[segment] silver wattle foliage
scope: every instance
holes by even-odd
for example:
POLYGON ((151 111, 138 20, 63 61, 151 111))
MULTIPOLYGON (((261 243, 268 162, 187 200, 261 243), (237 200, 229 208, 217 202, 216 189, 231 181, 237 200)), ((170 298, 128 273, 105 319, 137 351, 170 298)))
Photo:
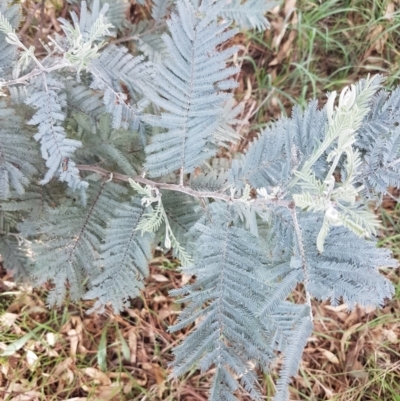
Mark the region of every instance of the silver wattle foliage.
POLYGON ((238 30, 230 28, 232 22, 238 29, 268 29, 265 13, 277 4, 267 0, 153 0, 150 20, 134 25, 123 16, 129 6, 128 0, 82 2, 79 15, 73 12, 70 20, 59 19, 64 33, 48 39, 47 56, 38 61, 34 48, 26 48, 17 35, 21 9, 10 0, 0 3, 0 249, 6 269, 38 286, 50 280, 54 285, 48 299, 49 305, 60 305, 67 294, 73 299, 95 299, 92 311, 103 311, 108 304, 118 313, 141 293, 154 247, 172 251, 182 264, 182 271, 196 279, 171 293, 185 306, 171 332, 195 324, 190 334, 175 349, 171 375, 175 378, 196 367, 204 371, 214 367, 215 374, 209 397, 210 401, 232 400, 245 391, 255 400, 264 399, 256 370, 268 373, 278 354, 284 355, 274 401, 288 401, 290 379, 296 373, 313 326, 311 298, 354 306, 381 306, 393 293, 393 285, 379 273, 379 268, 398 266, 388 250, 376 247, 377 220, 367 203, 380 202, 389 185, 400 188, 400 89, 382 90, 382 76, 369 77, 330 95, 323 109, 313 99, 304 110, 295 106, 291 115, 267 126, 242 154, 233 156, 233 161, 214 156, 223 148, 229 148, 241 138, 236 130, 241 106, 236 104, 232 93, 238 68, 231 63, 238 49, 227 44, 238 30), (288 296, 300 282, 305 292, 305 304, 294 304, 288 296), (127 31, 130 36, 117 39, 115 34, 127 31))

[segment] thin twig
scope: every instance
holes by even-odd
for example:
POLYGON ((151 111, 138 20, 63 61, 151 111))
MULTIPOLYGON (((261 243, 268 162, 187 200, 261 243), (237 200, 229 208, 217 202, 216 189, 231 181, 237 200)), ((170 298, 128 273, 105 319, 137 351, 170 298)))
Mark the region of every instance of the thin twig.
POLYGON ((71 65, 66 63, 60 63, 62 64, 57 64, 53 66, 42 69, 36 68, 29 73, 21 77, 11 80, 3 82, 0 81, 0 86, 3 87, 15 85, 19 84, 23 84, 30 80, 30 79, 43 73, 50 73, 50 72, 69 67, 71 67, 71 65))
POLYGON ((137 40, 144 36, 145 36, 158 30, 159 29, 163 29, 166 25, 166 23, 158 24, 156 23, 149 29, 148 30, 138 34, 123 37, 118 39, 112 40, 109 43, 109 45, 114 45, 119 44, 124 42, 128 42, 133 40, 137 40))
MULTIPOLYGON (((131 179, 136 182, 155 188, 180 192, 199 199, 208 198, 218 199, 229 203, 234 202, 247 202, 241 198, 233 198, 232 196, 225 194, 221 191, 197 191, 188 186, 175 184, 152 181, 141 176, 131 177, 130 176, 118 173, 114 173, 100 167, 93 165, 76 165, 77 168, 82 171, 89 171, 94 172, 106 177, 110 177, 111 173, 113 174, 113 179, 120 181, 127 182, 131 179)), ((292 202, 280 199, 273 199, 257 198, 250 201, 252 205, 257 206, 275 205, 289 208, 291 206, 292 202)))

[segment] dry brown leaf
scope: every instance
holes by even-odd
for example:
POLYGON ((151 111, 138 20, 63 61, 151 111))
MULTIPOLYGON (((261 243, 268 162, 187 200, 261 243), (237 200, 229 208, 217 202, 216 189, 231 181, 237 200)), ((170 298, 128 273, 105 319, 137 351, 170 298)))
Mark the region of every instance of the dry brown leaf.
POLYGON ((79 340, 77 331, 75 329, 71 329, 67 332, 70 342, 70 355, 74 357, 75 357, 77 353, 77 349, 79 340))
POLYGON ((133 375, 135 383, 136 383, 140 386, 144 386, 147 384, 148 380, 147 374, 146 374, 144 370, 140 369, 135 369, 133 375))
POLYGON ((145 343, 143 341, 139 341, 141 342, 138 342, 137 353, 137 359, 136 363, 138 364, 145 363, 149 361, 151 357, 147 351, 145 343))
POLYGON ((173 311, 168 307, 164 308, 163 308, 158 311, 157 314, 160 320, 164 320, 165 319, 172 314, 173 311))
POLYGON ((355 360, 353 364, 349 367, 349 371, 348 374, 352 377, 360 379, 368 379, 368 374, 365 370, 362 364, 357 360, 355 360))
MULTIPOLYGON (((112 385, 108 386, 103 386, 101 385, 95 388, 95 389, 91 386, 83 385, 81 386, 82 390, 91 394, 90 400, 102 401, 106 401, 114 399, 117 400, 115 397, 119 394, 120 394, 122 390, 122 386, 120 384, 116 383, 112 383, 112 385), (95 392, 93 395, 93 390, 95 390, 95 392)), ((119 397, 118 400, 120 399, 119 397)))
POLYGON ((274 36, 272 42, 272 47, 277 50, 279 46, 285 32, 284 29, 285 25, 283 24, 285 23, 283 18, 279 17, 278 17, 271 21, 272 32, 274 32, 274 36))
POLYGON ((280 46, 277 56, 269 63, 269 66, 274 66, 279 64, 288 56, 291 51, 293 47, 293 43, 297 36, 297 32, 295 31, 291 31, 289 35, 287 40, 280 46))
POLYGON ((341 339, 340 345, 340 349, 343 357, 345 352, 345 345, 347 340, 356 330, 356 329, 362 325, 362 323, 357 323, 355 324, 345 331, 344 332, 341 339))
POLYGON ((26 344, 24 348, 26 350, 32 350, 32 351, 36 349, 40 349, 41 347, 41 341, 29 340, 26 344))
POLYGON ((77 351, 79 348, 79 353, 85 355, 87 354, 87 350, 83 344, 83 322, 79 316, 72 316, 68 324, 64 325, 62 329, 61 328, 62 332, 66 332, 69 338, 70 342, 70 356, 76 356, 77 351))
POLYGON ((141 316, 140 318, 140 311, 137 309, 133 309, 127 308, 126 311, 129 315, 130 316, 140 320, 141 316))
POLYGON ((145 337, 149 337, 150 340, 153 344, 155 341, 155 333, 154 326, 152 325, 146 325, 146 326, 141 328, 141 334, 145 337))
MULTIPOLYGON (((276 33, 273 38, 272 43, 273 48, 280 51, 286 42, 282 46, 281 43, 283 38, 290 23, 294 25, 297 23, 296 4, 296 0, 288 0, 285 4, 284 9, 285 19, 278 18, 274 20, 271 24, 273 27, 276 33)), ((286 44, 286 48, 292 43, 291 36, 297 37, 297 33, 293 29, 289 35, 289 44, 286 44)), ((269 65, 274 65, 273 63, 269 65)))
POLYGON ((393 18, 395 11, 395 4, 393 2, 389 2, 391 3, 388 3, 385 11, 384 18, 385 18, 391 21, 393 20, 393 18))
POLYGON ((55 14, 55 11, 54 6, 49 9, 49 13, 48 13, 50 17, 51 21, 56 32, 60 32, 61 30, 61 28, 60 23, 59 23, 55 14))
POLYGON ((7 388, 6 392, 10 394, 17 393, 23 393, 29 391, 29 389, 25 387, 22 383, 12 381, 7 388))
POLYGON ((193 276, 192 275, 188 275, 184 273, 182 273, 181 278, 181 286, 183 286, 188 283, 193 276))
POLYGON ((7 309, 7 312, 14 313, 20 312, 22 309, 26 309, 32 306, 33 306, 37 305, 34 299, 28 295, 23 294, 25 295, 22 296, 17 298, 12 302, 7 309))
POLYGON ((60 377, 61 377, 60 383, 63 382, 68 383, 69 385, 73 383, 75 377, 73 372, 71 369, 67 368, 61 375, 60 377))
POLYGON ((56 343, 57 339, 58 336, 51 332, 47 333, 46 332, 45 338, 47 343, 50 347, 54 347, 56 343))
POLYGON ((384 339, 384 335, 382 326, 377 326, 377 327, 373 329, 368 331, 368 333, 372 338, 373 341, 375 345, 379 345, 383 340, 384 339))
POLYGON ((66 381, 64 379, 63 375, 58 378, 57 379, 57 387, 56 392, 59 393, 63 392, 65 390, 66 386, 66 381))
POLYGON ((18 314, 6 312, 2 314, 2 315, 0 318, 0 326, 5 327, 12 327, 15 323, 16 320, 19 316, 19 314, 18 314))
POLYGON ((68 321, 60 328, 60 333, 63 334, 65 334, 72 328, 71 323, 72 322, 68 321))
POLYGON ((289 15, 293 12, 292 11, 296 9, 296 4, 297 0, 286 0, 284 3, 284 12, 285 16, 288 15, 289 15))
POLYGON ((160 282, 167 282, 170 280, 167 277, 161 274, 153 274, 152 277, 155 281, 160 282))
POLYGON ((154 363, 143 363, 142 366, 143 369, 153 374, 155 378, 157 384, 159 385, 165 382, 166 380, 166 373, 164 369, 159 365, 154 363))
POLYGON ((375 306, 365 306, 363 309, 366 314, 368 314, 376 311, 377 309, 377 307, 375 306))
POLYGON ((88 401, 87 397, 73 397, 75 398, 71 398, 64 400, 67 401, 88 401))
POLYGON ((398 336, 396 332, 394 330, 390 329, 388 330, 384 329, 383 332, 383 333, 387 340, 391 343, 397 343, 398 341, 398 336))
POLYGON ((6 280, 2 280, 2 284, 8 288, 8 289, 12 289, 17 287, 17 284, 14 282, 6 280))
POLYGON ((20 363, 21 355, 17 354, 13 354, 15 355, 12 355, 7 358, 7 362, 9 366, 15 369, 18 365, 20 363))
POLYGON ((28 368, 32 371, 34 371, 39 365, 38 357, 34 351, 28 349, 26 352, 26 359, 28 368))
POLYGON ((87 367, 82 370, 85 374, 93 379, 95 383, 104 385, 105 386, 109 386, 111 385, 111 381, 109 377, 104 373, 97 369, 91 367, 87 367))
POLYGON ((54 377, 61 376, 62 373, 73 366, 74 362, 73 358, 69 357, 68 357, 62 361, 63 362, 58 363, 53 373, 54 377))
POLYGON ((6 377, 9 375, 9 370, 10 368, 8 364, 1 364, 0 367, 0 373, 6 377))
POLYGON ((362 309, 364 308, 357 308, 350 312, 350 313, 346 318, 344 322, 344 326, 347 327, 349 327, 360 321, 360 320, 364 315, 365 317, 365 311, 362 309))
POLYGON ((321 349, 320 347, 320 350, 324 357, 330 362, 334 364, 338 364, 340 363, 338 357, 330 351, 325 349, 321 349))
POLYGON ((40 391, 35 391, 31 390, 33 391, 28 391, 22 394, 17 395, 17 396, 10 399, 9 401, 38 401, 42 400, 42 393, 38 392, 40 391))
POLYGON ((347 304, 343 304, 338 306, 327 305, 323 305, 324 308, 330 311, 336 312, 336 313, 348 310, 348 308, 347 304))
POLYGON ((166 296, 162 295, 158 295, 154 297, 152 298, 154 299, 152 299, 154 303, 160 303, 168 301, 168 298, 166 296))
POLYGON ((314 377, 315 382, 322 388, 325 393, 326 397, 328 400, 332 399, 333 395, 334 395, 333 391, 325 386, 318 380, 314 377))
POLYGON ((59 353, 56 350, 47 348, 46 347, 45 351, 44 351, 46 355, 52 358, 57 358, 59 357, 59 353))
POLYGON ((25 312, 26 313, 29 315, 35 314, 39 314, 41 313, 45 314, 48 312, 47 308, 42 305, 35 305, 26 309, 25 312))
POLYGON ((130 362, 133 364, 135 364, 137 360, 137 341, 136 328, 132 328, 129 330, 128 337, 128 344, 130 351, 130 362))
POLYGON ((14 382, 9 385, 5 392, 12 396, 18 394, 8 401, 41 401, 42 394, 39 391, 29 390, 30 384, 25 379, 20 381, 26 383, 18 383, 14 382))
POLYGON ((252 86, 250 76, 247 76, 246 79, 246 86, 247 88, 244 94, 243 101, 247 101, 251 98, 252 90, 252 86))
POLYGON ((281 8, 280 4, 277 5, 269 10, 269 13, 275 15, 276 15, 280 12, 281 8))
MULTIPOLYGON (((371 30, 367 36, 367 42, 373 43, 372 44, 366 52, 366 54, 370 55, 374 50, 380 54, 382 54, 388 39, 388 35, 389 34, 385 33, 382 35, 383 30, 384 32, 384 27, 381 25, 376 25, 375 27, 371 29, 371 30)), ((364 55, 364 59, 366 58, 364 55)))
POLYGON ((78 334, 79 334, 80 336, 83 331, 83 324, 82 319, 78 316, 71 316, 70 320, 71 322, 72 327, 75 328, 78 334))
MULTIPOLYGON (((96 388, 95 399, 97 401, 107 401, 113 399, 116 395, 121 393, 122 389, 121 385, 117 383, 113 383, 109 386, 99 386, 96 388)), ((94 390, 91 388, 87 388, 86 390, 86 386, 82 386, 83 389, 88 392, 94 390)))
POLYGON ((133 383, 134 382, 130 381, 128 383, 124 385, 123 390, 122 390, 124 394, 126 394, 130 393, 133 387, 133 383))

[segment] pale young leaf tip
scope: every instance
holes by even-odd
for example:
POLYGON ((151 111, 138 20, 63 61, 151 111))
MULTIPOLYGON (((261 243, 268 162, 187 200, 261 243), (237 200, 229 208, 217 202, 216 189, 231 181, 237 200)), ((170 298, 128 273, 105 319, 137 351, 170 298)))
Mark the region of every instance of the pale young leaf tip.
POLYGON ((336 91, 332 91, 328 96, 328 99, 325 107, 326 107, 327 114, 328 118, 329 124, 332 124, 333 122, 334 108, 334 104, 336 97, 337 93, 336 91))

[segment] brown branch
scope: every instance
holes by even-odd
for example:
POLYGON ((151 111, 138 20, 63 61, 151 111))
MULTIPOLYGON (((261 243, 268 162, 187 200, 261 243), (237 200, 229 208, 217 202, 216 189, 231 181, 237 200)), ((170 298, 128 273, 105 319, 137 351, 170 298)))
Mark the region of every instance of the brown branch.
POLYGON ((44 73, 50 73, 50 72, 65 68, 71 67, 72 65, 63 61, 63 62, 50 67, 38 68, 33 69, 32 71, 25 75, 15 79, 7 81, 3 81, 5 82, 0 81, 0 87, 13 86, 11 85, 23 84, 27 83, 27 81, 35 77, 44 73))
MULTIPOLYGON (((131 177, 118 173, 114 173, 94 165, 77 165, 76 167, 81 171, 89 171, 97 173, 105 177, 111 177, 112 173, 112 178, 119 181, 127 182, 131 179, 136 182, 155 188, 180 192, 199 199, 204 198, 209 198, 218 199, 229 203, 236 202, 246 202, 240 198, 234 198, 231 196, 224 193, 223 190, 213 192, 209 191, 198 191, 184 185, 173 184, 169 183, 157 182, 147 179, 141 176, 131 177)), ((258 198, 248 201, 255 206, 265 206, 269 204, 273 204, 277 206, 281 206, 289 208, 293 202, 279 199, 270 199, 258 198)))

